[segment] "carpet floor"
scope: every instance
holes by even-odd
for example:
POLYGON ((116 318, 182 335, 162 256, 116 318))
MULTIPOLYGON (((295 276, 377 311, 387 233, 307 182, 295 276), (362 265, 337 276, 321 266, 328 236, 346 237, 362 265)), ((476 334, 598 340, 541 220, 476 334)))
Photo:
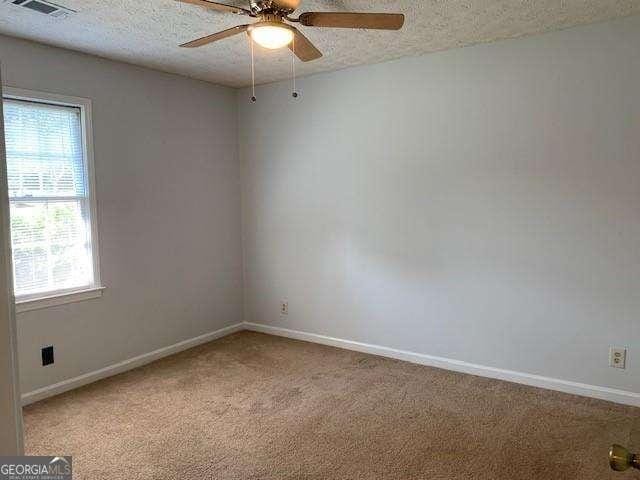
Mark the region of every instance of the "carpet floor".
POLYGON ((250 332, 241 332, 24 408, 26 452, 33 455, 73 455, 74 479, 170 479, 349 479, 446 480, 469 479, 504 480, 530 479, 595 480, 640 478, 631 472, 617 473, 608 470, 607 453, 610 443, 633 444, 640 428, 640 409, 416 365, 354 352, 250 332))

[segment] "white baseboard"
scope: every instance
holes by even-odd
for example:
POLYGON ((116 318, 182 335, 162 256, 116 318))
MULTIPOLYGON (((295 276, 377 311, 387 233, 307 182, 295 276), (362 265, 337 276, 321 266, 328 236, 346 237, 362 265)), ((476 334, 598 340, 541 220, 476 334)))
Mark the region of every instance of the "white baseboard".
POLYGON ((153 351, 109 366, 98 370, 94 371, 41 388, 32 391, 22 395, 22 404, 26 405, 79 387, 141 366, 164 357, 177 353, 239 331, 244 330, 244 323, 239 323, 183 341, 153 351))
POLYGON ((640 393, 633 392, 575 382, 497 368, 474 364, 462 361, 439 357, 348 340, 261 324, 245 322, 244 327, 248 330, 321 344, 371 354, 392 358, 422 365, 440 368, 474 375, 502 380, 561 392, 609 401, 625 405, 640 406, 640 393))
POLYGON ((248 330, 351 350, 459 372, 523 384, 531 386, 640 407, 640 393, 633 392, 575 382, 491 367, 450 359, 348 340, 261 324, 244 322, 236 324, 141 355, 109 366, 26 393, 22 395, 22 404, 26 405, 138 367, 159 359, 242 330, 248 330))

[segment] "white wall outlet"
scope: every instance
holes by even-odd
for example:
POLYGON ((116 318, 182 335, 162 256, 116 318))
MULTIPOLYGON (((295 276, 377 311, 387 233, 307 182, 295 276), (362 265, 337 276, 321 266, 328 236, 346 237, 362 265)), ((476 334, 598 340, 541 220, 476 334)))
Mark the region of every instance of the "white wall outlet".
POLYGON ((610 347, 609 359, 609 363, 610 367, 624 369, 626 368, 626 359, 627 349, 623 347, 614 347, 610 347))
POLYGON ((280 313, 283 315, 288 315, 288 301, 282 301, 280 307, 280 313))

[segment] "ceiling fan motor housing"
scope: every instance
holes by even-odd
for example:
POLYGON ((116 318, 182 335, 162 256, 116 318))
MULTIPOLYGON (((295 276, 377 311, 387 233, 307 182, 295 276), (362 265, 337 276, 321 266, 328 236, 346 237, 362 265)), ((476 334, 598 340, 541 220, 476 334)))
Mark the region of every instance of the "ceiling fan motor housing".
POLYGON ((270 13, 285 16, 290 14, 296 10, 300 4, 300 0, 251 0, 251 11, 257 15, 270 13))

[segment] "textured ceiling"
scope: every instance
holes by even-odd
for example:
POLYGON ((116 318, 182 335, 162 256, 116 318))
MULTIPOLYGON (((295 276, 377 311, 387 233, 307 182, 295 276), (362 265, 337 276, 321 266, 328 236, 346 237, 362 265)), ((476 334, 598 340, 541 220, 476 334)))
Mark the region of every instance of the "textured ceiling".
MULTIPOLYGON (((0 0, 0 33, 24 38, 235 87, 250 84, 250 56, 247 35, 241 35, 195 49, 178 48, 180 43, 242 23, 251 18, 212 11, 170 0, 53 0, 78 12, 64 19, 55 19, 0 0)), ((415 55, 478 43, 533 34, 640 13, 640 0, 303 0, 300 11, 364 11, 397 12, 406 14, 405 28, 398 32, 331 29, 300 27, 325 55, 322 59, 304 64, 297 62, 297 70, 300 75, 333 70, 360 64, 380 62, 404 56, 415 55)), ((279 51, 256 49, 256 82, 263 83, 288 78, 291 67, 290 52, 286 49, 279 51)), ((248 6, 248 1, 229 0, 230 5, 248 6)))

